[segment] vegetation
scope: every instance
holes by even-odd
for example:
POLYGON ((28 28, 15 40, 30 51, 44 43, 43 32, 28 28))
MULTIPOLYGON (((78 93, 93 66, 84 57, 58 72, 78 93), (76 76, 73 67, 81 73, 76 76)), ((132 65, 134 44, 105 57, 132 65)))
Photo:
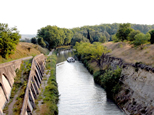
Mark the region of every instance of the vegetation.
POLYGON ((52 54, 52 55, 47 58, 47 61, 46 68, 51 70, 50 72, 50 76, 48 80, 48 84, 45 88, 43 101, 44 103, 41 108, 42 108, 41 111, 42 114, 47 115, 58 115, 58 109, 57 105, 58 101, 58 91, 57 86, 55 72, 56 74, 56 62, 57 58, 55 53, 52 54))
POLYGON ((107 42, 102 44, 109 49, 110 49, 113 51, 111 52, 107 55, 111 55, 111 56, 123 59, 126 63, 132 63, 141 62, 146 65, 148 65, 154 67, 154 52, 153 48, 154 50, 154 45, 152 44, 145 44, 143 49, 141 51, 141 47, 132 47, 131 43, 130 45, 129 42, 117 42, 115 43, 111 42, 107 42))
POLYGON ((80 42, 82 43, 75 43, 77 44, 73 47, 76 49, 76 52, 75 52, 80 59, 88 60, 92 60, 90 61, 95 60, 98 64, 99 66, 100 64, 100 59, 103 53, 104 54, 111 52, 111 50, 109 50, 100 43, 99 42, 95 42, 92 44, 84 42, 80 42))
POLYGON ((142 33, 135 35, 134 39, 135 37, 135 39, 132 43, 136 46, 141 46, 141 49, 143 49, 143 45, 149 41, 150 39, 150 34, 149 33, 145 34, 142 33))
POLYGON ((10 54, 13 54, 15 49, 16 49, 16 45, 18 44, 19 40, 21 37, 19 34, 19 31, 18 33, 17 28, 13 27, 15 28, 8 28, 8 24, 6 24, 0 23, 0 54, 3 58, 7 58, 10 54))
POLYGON ((31 38, 31 43, 36 44, 37 44, 37 40, 36 37, 32 37, 34 38, 31 38))
POLYGON ((130 24, 128 23, 126 24, 120 24, 120 26, 116 34, 117 38, 121 41, 127 40, 128 36, 131 31, 133 31, 133 29, 132 29, 130 24))
POLYGON ((150 30, 149 32, 151 36, 150 41, 151 44, 154 44, 154 30, 150 30))
MULTIPOLYGON (((112 38, 112 36, 116 34, 121 24, 119 23, 120 24, 116 23, 112 23, 114 24, 103 24, 92 26, 84 26, 80 28, 75 28, 71 29, 74 34, 77 33, 81 34, 81 39, 82 37, 82 36, 89 39, 88 35, 89 36, 90 34, 90 39, 92 39, 92 42, 90 41, 91 43, 94 42, 98 42, 98 37, 104 36, 106 37, 106 41, 110 41, 114 40, 112 38)), ((139 30, 140 32, 145 34, 150 30, 154 29, 154 25, 149 25, 133 24, 127 24, 131 26, 128 28, 132 28, 134 30, 139 30)))
POLYGON ((140 46, 142 50, 144 48, 144 44, 148 43, 150 40, 151 44, 152 44, 154 40, 153 39, 153 35, 154 31, 153 33, 154 30, 151 30, 145 34, 140 32, 141 31, 132 29, 130 24, 128 22, 127 24, 123 23, 125 24, 120 24, 120 26, 116 34, 112 36, 113 41, 116 42, 122 41, 126 40, 124 41, 129 41, 129 43, 134 45, 136 48, 136 46, 140 46))
POLYGON ((119 80, 121 74, 121 70, 118 66, 116 70, 113 70, 109 68, 105 68, 105 71, 104 69, 102 74, 101 71, 103 70, 99 71, 98 70, 95 74, 94 72, 94 78, 95 82, 96 82, 102 86, 106 91, 108 96, 112 98, 113 95, 117 94, 120 89, 120 85, 119 80))
POLYGON ((18 95, 16 99, 15 98, 16 102, 14 104, 12 110, 13 108, 13 114, 15 115, 19 115, 20 113, 20 111, 21 109, 24 96, 27 82, 29 73, 30 72, 31 64, 32 59, 30 60, 29 60, 22 62, 20 69, 19 71, 17 68, 16 72, 16 76, 14 80, 13 88, 12 89, 9 104, 8 102, 3 111, 6 114, 8 114, 8 108, 9 106, 12 102, 16 94, 17 95, 18 95))
POLYGON ((44 48, 45 46, 46 48, 46 45, 42 37, 39 37, 37 41, 40 46, 44 48))
POLYGON ((49 53, 49 50, 45 48, 42 48, 41 46, 30 43, 23 42, 19 42, 17 46, 16 47, 16 52, 15 50, 14 54, 9 55, 7 59, 0 56, 0 63, 3 63, 11 61, 17 59, 30 56, 34 56, 39 54, 42 53, 46 55, 49 53), (29 50, 30 48, 30 52, 29 50))
POLYGON ((89 39, 88 39, 80 33, 75 33, 72 39, 70 44, 74 46, 75 46, 76 42, 89 42, 89 39))
POLYGON ((121 70, 118 66, 116 70, 112 70, 108 65, 103 65, 102 67, 100 63, 100 59, 103 53, 104 54, 111 52, 109 51, 111 50, 107 50, 106 47, 102 46, 101 43, 95 42, 93 44, 87 43, 80 42, 82 43, 76 43, 75 47, 73 48, 76 48, 76 52, 75 53, 88 69, 89 70, 91 74, 93 74, 95 82, 102 86, 106 91, 108 96, 112 97, 112 96, 116 94, 120 89, 119 79, 121 74, 121 70), (94 63, 96 62, 97 64, 94 63))
POLYGON ((73 36, 73 35, 72 31, 64 28, 59 28, 56 26, 48 26, 50 25, 47 26, 42 28, 38 30, 37 37, 39 38, 43 38, 43 40, 45 43, 47 48, 50 49, 57 47, 57 46, 66 45, 70 44, 71 40, 73 36))
POLYGON ((20 81, 21 79, 21 83, 20 88, 21 88, 19 92, 18 97, 17 96, 16 101, 14 105, 13 111, 14 115, 17 115, 21 113, 21 110, 24 97, 26 88, 27 86, 27 84, 29 73, 31 69, 31 64, 32 60, 28 60, 30 61, 25 61, 24 67, 22 71, 22 74, 20 75, 20 71, 19 74, 18 73, 16 74, 22 76, 21 77, 20 81))

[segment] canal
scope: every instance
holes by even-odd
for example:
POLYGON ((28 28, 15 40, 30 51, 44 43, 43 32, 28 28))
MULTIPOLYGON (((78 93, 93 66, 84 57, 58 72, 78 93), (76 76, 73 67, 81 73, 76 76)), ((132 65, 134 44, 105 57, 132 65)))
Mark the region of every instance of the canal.
POLYGON ((58 105, 59 115, 124 115, 124 113, 110 100, 106 97, 106 93, 103 88, 102 88, 96 84, 95 83, 93 77, 83 65, 81 62, 77 61, 74 63, 69 63, 66 61, 67 57, 69 57, 73 55, 74 54, 70 51, 62 51, 62 52, 58 54, 58 62, 56 68, 56 77, 58 85, 59 94, 60 94, 58 105))

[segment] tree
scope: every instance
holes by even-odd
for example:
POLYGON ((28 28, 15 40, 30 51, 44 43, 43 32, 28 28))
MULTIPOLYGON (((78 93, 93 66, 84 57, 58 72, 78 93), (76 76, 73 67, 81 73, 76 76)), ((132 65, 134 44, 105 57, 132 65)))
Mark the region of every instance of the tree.
POLYGON ((22 37, 18 34, 20 33, 18 32, 16 27, 10 28, 8 28, 8 24, 6 24, 0 23, 0 54, 3 58, 7 58, 8 56, 9 55, 13 53, 16 48, 17 43, 18 45, 19 39, 22 37))
POLYGON ((117 34, 113 35, 112 34, 112 39, 114 42, 118 42, 119 40, 116 35, 117 34))
POLYGON ((44 38, 42 39, 46 42, 45 43, 49 44, 48 49, 54 48, 58 46, 59 43, 60 45, 61 41, 61 36, 59 30, 57 26, 51 26, 47 25, 49 26, 44 27, 37 31, 39 32, 37 34, 38 38, 42 37, 40 38, 44 38))
POLYGON ((81 43, 79 42, 83 41, 81 42, 89 42, 89 40, 81 34, 80 33, 76 33, 76 35, 75 33, 71 41, 71 45, 73 45, 73 47, 76 43, 77 42, 81 43))
POLYGON ((37 41, 35 37, 34 37, 32 38, 31 39, 31 43, 36 44, 37 44, 37 41))
POLYGON ((42 47, 46 47, 46 43, 44 41, 42 37, 39 37, 37 41, 40 46, 42 47))
POLYGON ((64 43, 64 45, 66 45, 70 44, 71 40, 73 36, 73 32, 71 30, 67 29, 64 28, 63 30, 65 34, 66 38, 65 36, 64 43))
POLYGON ((102 36, 99 38, 99 42, 104 43, 106 42, 106 36, 102 36))
POLYGON ((129 27, 132 26, 128 23, 123 23, 125 24, 120 24, 120 26, 116 34, 117 38, 122 41, 127 40, 127 38, 130 32, 134 30, 133 29, 129 27))
POLYGON ((134 30, 130 32, 128 36, 128 40, 130 41, 134 41, 135 39, 135 35, 136 35, 142 32, 138 31, 140 30, 134 30))
POLYGON ((151 44, 154 44, 154 30, 150 30, 149 32, 151 36, 150 41, 151 44))
POLYGON ((87 40, 88 38, 91 43, 92 43, 91 37, 89 32, 89 28, 87 31, 87 40))
POLYGON ((149 33, 145 34, 142 33, 135 35, 135 38, 134 36, 135 40, 133 42, 134 45, 137 46, 141 46, 141 49, 143 49, 143 45, 149 41, 147 40, 149 40, 151 35, 149 33))
POLYGON ((106 37, 107 40, 111 39, 110 38, 110 36, 106 30, 104 33, 106 37))

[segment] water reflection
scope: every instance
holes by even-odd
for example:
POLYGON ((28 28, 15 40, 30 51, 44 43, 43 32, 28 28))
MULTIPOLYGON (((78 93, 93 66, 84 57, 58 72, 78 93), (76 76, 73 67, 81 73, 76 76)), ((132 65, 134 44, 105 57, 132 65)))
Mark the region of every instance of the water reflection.
MULTIPOLYGON (((83 65, 83 64, 77 61, 74 63, 69 63, 65 61, 63 60, 65 62, 58 63, 57 66, 56 70, 56 74, 58 85, 58 89, 60 94, 60 98, 58 106, 59 111, 59 115, 123 115, 123 112, 119 110, 119 108, 111 101, 106 98, 106 92, 100 87, 94 83, 93 77, 87 70, 83 65)), ((63 52, 59 55, 58 60, 60 57, 60 61, 61 60, 65 58, 66 61, 67 56, 68 57, 73 55, 68 55, 63 52)))
POLYGON ((64 61, 69 57, 75 56, 74 55, 72 51, 73 50, 65 50, 67 51, 62 51, 58 53, 57 54, 58 58, 57 63, 63 62, 64 61))

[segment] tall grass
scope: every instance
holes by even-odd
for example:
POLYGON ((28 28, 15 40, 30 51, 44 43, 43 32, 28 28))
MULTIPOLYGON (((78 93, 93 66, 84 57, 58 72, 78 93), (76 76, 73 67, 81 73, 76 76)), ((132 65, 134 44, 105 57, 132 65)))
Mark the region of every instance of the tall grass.
POLYGON ((58 115, 58 109, 57 105, 58 101, 59 94, 58 96, 58 91, 56 79, 56 64, 57 58, 55 53, 55 51, 52 55, 47 58, 46 68, 49 69, 50 69, 50 76, 48 80, 47 85, 45 88, 43 102, 45 103, 42 106, 42 108, 41 113, 45 115, 58 115))
POLYGON ((15 49, 14 54, 9 55, 7 59, 6 58, 2 58, 1 54, 0 57, 0 63, 4 63, 14 60, 19 59, 25 57, 31 56, 35 56, 41 53, 44 53, 42 54, 47 55, 49 52, 49 50, 45 48, 42 48, 41 46, 30 43, 25 43, 27 42, 22 43, 24 42, 19 42, 19 43, 16 47, 16 51, 15 49))

